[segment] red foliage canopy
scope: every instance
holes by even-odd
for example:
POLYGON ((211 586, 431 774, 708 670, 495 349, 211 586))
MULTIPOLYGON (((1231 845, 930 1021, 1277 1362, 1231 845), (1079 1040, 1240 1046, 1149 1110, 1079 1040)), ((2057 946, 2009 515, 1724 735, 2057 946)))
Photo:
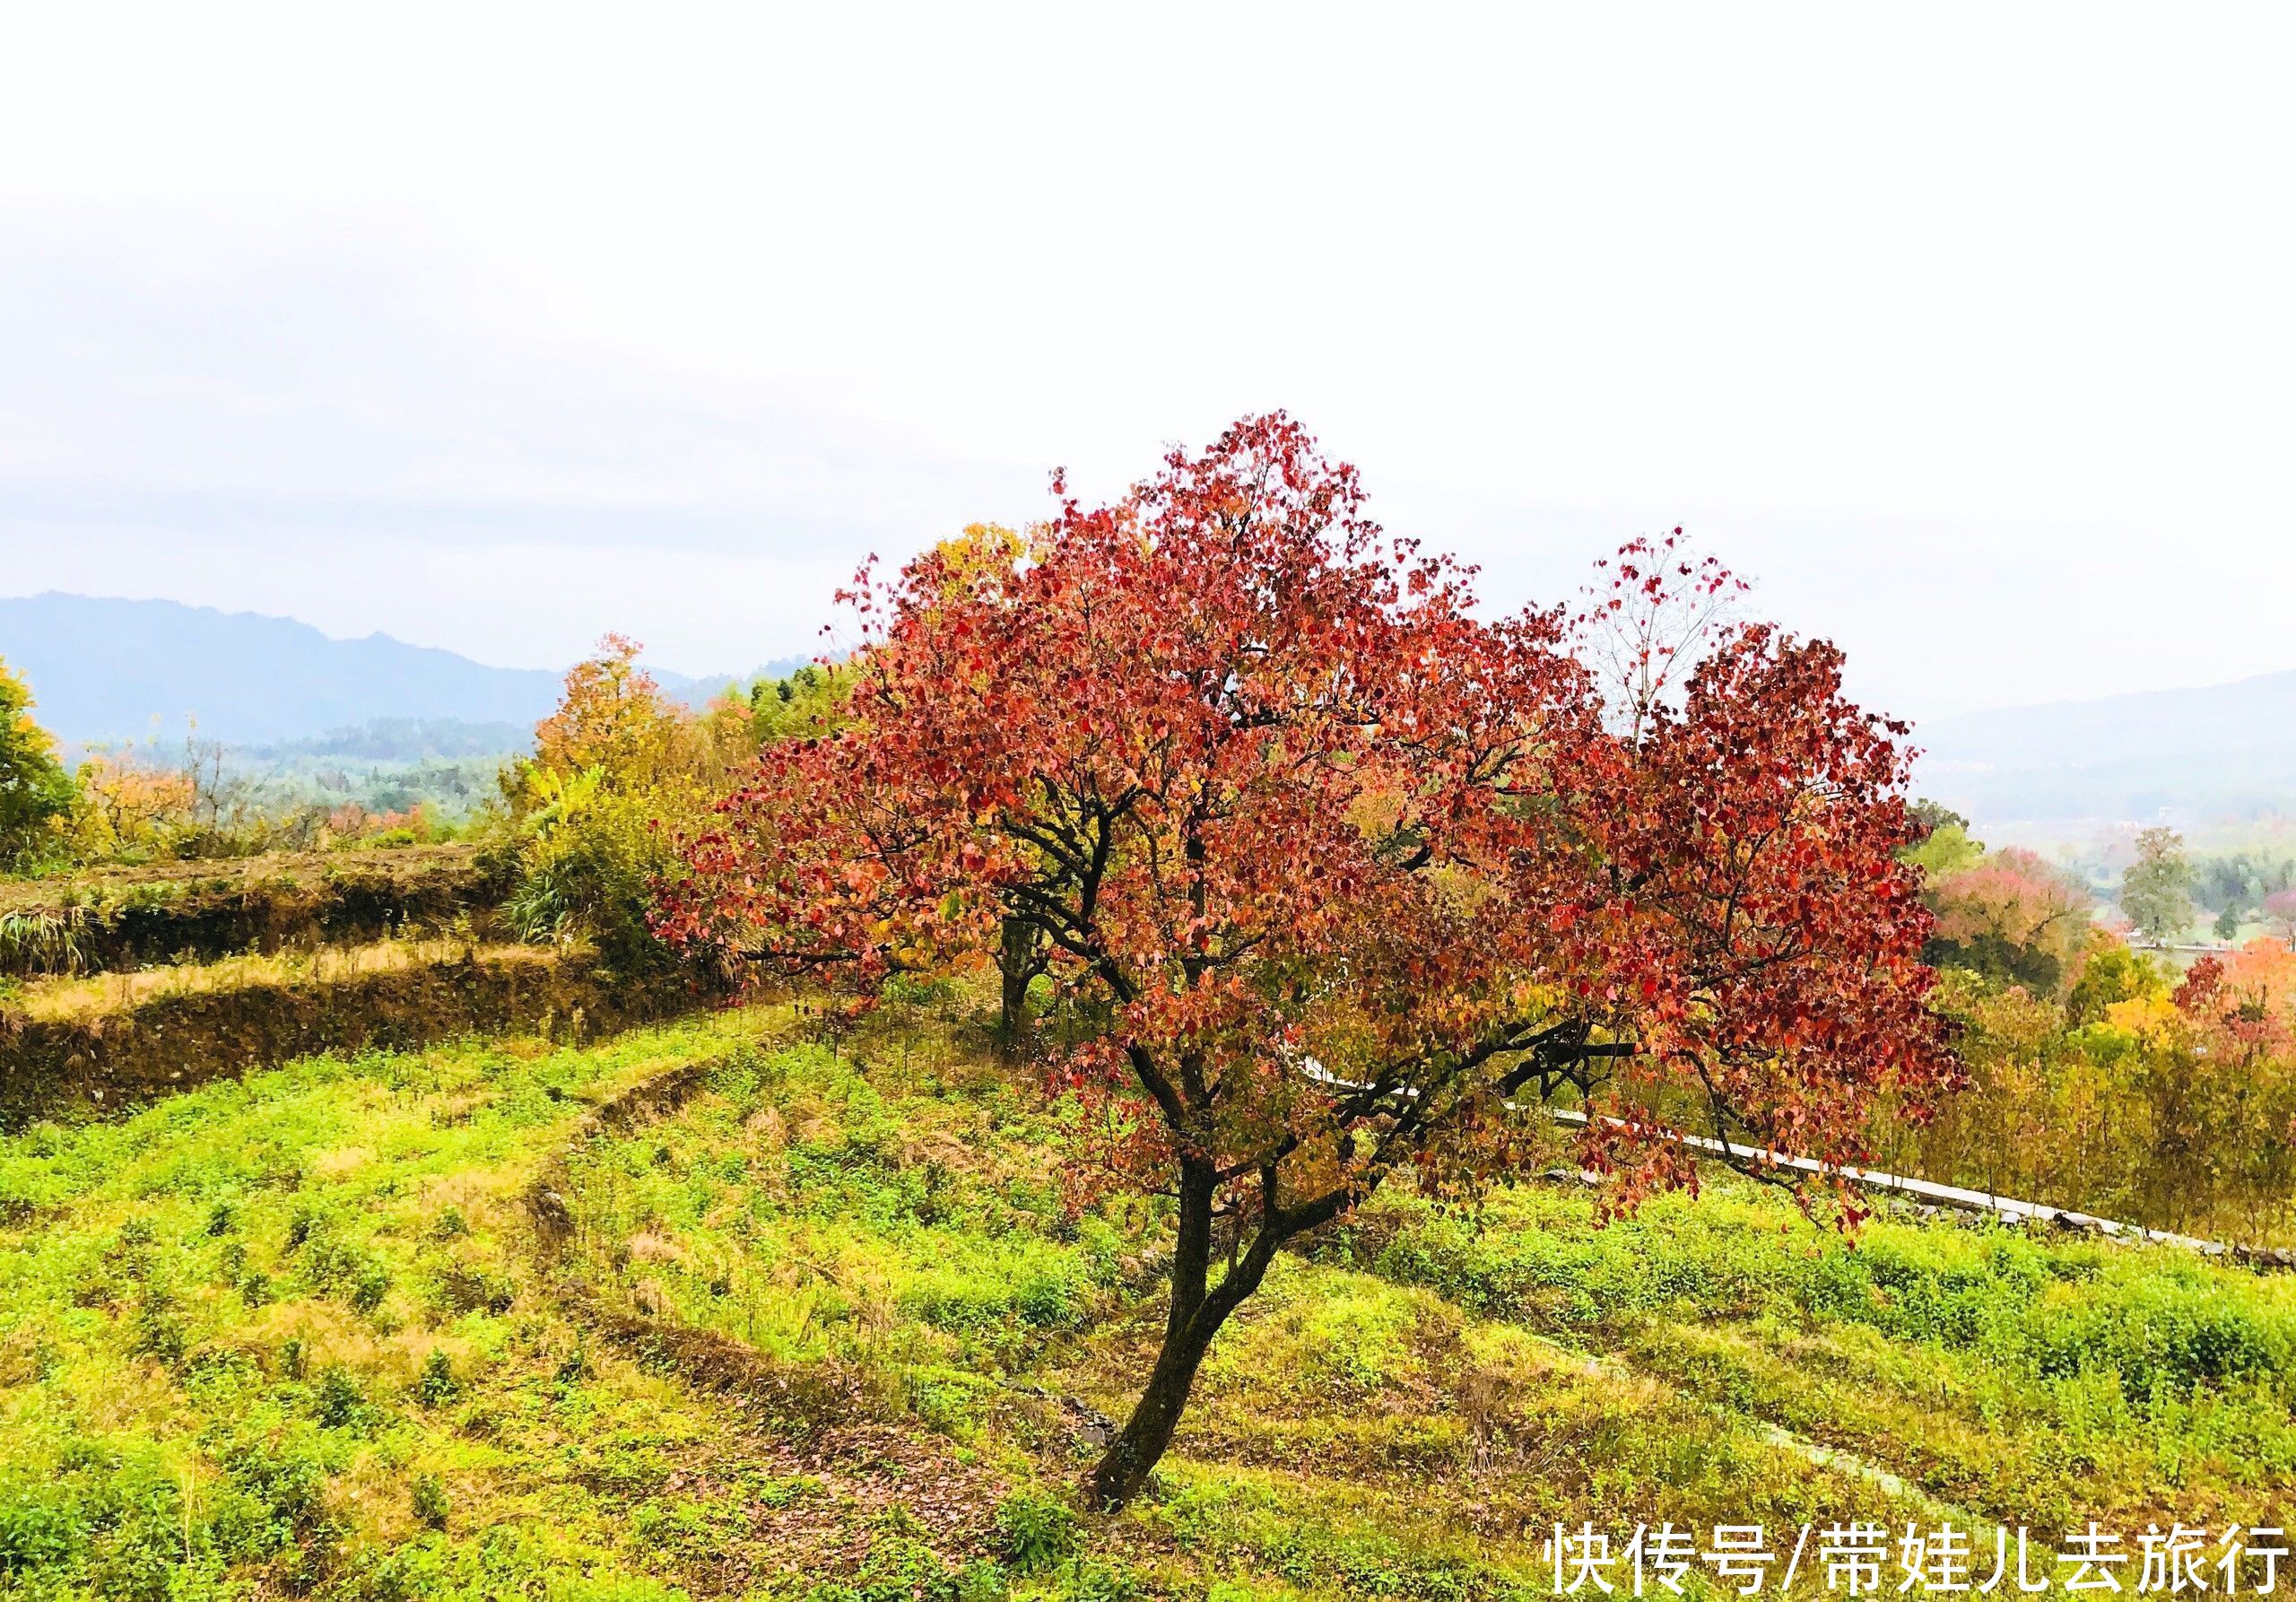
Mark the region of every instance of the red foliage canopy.
MULTIPOLYGON (((1874 1093, 1892 1084, 1916 1099, 1954 1075, 1918 956, 1930 921, 1894 849, 1909 838, 1900 732, 1842 701, 1838 651, 1756 626, 1726 631, 1674 698, 1611 728, 1561 613, 1478 618, 1464 568, 1385 535, 1365 517, 1359 479, 1281 414, 1240 422, 1200 457, 1179 453, 1116 505, 1064 504, 1026 544, 947 545, 850 596, 872 629, 843 730, 769 750, 714 831, 687 845, 693 875, 663 920, 669 936, 872 994, 889 973, 986 958, 1013 919, 1046 945, 1053 982, 1106 1023, 1057 1067, 1106 1115, 1100 1177, 1174 1195, 1180 1217, 1168 1357, 1183 1395, 1203 1345, 1285 1239, 1337 1215, 1403 1163, 1431 1182, 1482 1178, 1521 1150, 1526 1102, 1570 1095, 1589 1109, 1588 1160, 1618 1175, 1622 1198, 1693 1174, 1670 1131, 1693 1122, 1739 1141, 1848 1162, 1874 1093), (1250 1242, 1216 1286, 1206 1276, 1217 1218, 1250 1242)), ((1170 1424, 1135 1416, 1102 1479, 1111 1500, 1130 1493, 1170 1424)), ((1641 587, 1690 577, 1648 562, 1622 564, 1618 583, 1641 587)))

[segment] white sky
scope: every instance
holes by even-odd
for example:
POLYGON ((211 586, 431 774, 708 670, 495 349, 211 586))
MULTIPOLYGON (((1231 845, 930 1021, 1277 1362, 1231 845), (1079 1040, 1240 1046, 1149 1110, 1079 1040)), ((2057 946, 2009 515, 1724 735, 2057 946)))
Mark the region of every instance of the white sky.
POLYGON ((834 584, 870 549, 900 557, 971 520, 1039 516, 1052 464, 1105 493, 1245 410, 1284 405, 1362 469, 1387 523, 1482 562, 1494 599, 1565 598, 1596 553, 1679 521, 1758 580, 1761 607, 1847 646, 1863 693, 1910 716, 2294 668, 2296 284, 2296 8, 2231 6, 1184 7, 1135 7, 156 8, 12 5, 0 21, 0 590, 168 596, 448 646, 496 663, 558 665, 609 626, 638 634, 669 667, 724 671, 813 647, 834 584))

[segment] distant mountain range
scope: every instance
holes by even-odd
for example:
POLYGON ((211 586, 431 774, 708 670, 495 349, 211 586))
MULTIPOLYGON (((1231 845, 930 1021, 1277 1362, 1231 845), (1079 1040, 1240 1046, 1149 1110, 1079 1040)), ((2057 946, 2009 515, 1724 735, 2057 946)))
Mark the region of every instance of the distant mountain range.
POLYGON ((1983 711, 1922 725, 1913 737, 1923 751, 1915 788, 1977 820, 2000 822, 2137 821, 2170 814, 2211 818, 2265 812, 2296 813, 2296 672, 2283 672, 2218 685, 1983 711))
MULTIPOLYGON (((170 738, 180 738, 188 716, 203 738, 309 754, 377 756, 415 751, 443 756, 517 747, 556 701, 561 675, 550 670, 491 667, 448 650, 417 647, 381 634, 341 640, 293 620, 149 600, 107 599, 54 593, 0 599, 0 656, 30 679, 40 720, 70 745, 149 736, 158 718, 170 738)), ((1985 823, 2145 820, 2168 813, 2211 817, 2261 811, 2296 812, 2296 671, 2217 685, 1985 711, 1921 725, 1916 789, 1985 823)), ((670 693, 698 704, 736 679, 693 677, 652 670, 670 693)), ((803 657, 764 663, 747 677, 790 672, 803 657)))
MULTIPOLYGON (((448 650, 414 646, 380 633, 343 640, 294 620, 152 600, 102 598, 49 592, 28 597, 0 597, 0 657, 30 680, 39 721, 69 745, 151 736, 156 719, 166 738, 179 739, 192 718, 200 738, 250 746, 324 741, 332 735, 390 719, 493 727, 481 732, 433 729, 434 742, 463 746, 511 734, 517 744, 555 704, 561 678, 556 671, 490 666, 448 650)), ((696 678, 653 668, 654 676, 670 694, 698 704, 736 678, 696 678)), ((761 664, 755 674, 787 674, 804 658, 761 664)))

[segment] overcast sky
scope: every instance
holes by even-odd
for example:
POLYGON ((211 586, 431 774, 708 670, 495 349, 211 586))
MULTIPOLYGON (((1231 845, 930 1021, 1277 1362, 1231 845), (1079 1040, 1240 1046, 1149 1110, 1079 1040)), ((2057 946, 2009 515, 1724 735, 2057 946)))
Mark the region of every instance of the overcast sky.
POLYGON ((668 667, 725 671, 812 648, 832 588, 870 550, 900 557, 972 520, 1039 517, 1054 464, 1104 494, 1244 411, 1284 406, 1361 469, 1387 524, 1481 562, 1494 601, 1566 598, 1596 554, 1679 522, 1757 580, 1760 607, 1847 646, 1862 694, 1909 716, 2296 668, 2296 405, 2295 7, 2187 6, 1187 7, 344 8, 10 7, 0 28, 0 590, 162 596, 449 647, 491 663, 559 666, 608 627, 637 634, 668 667))

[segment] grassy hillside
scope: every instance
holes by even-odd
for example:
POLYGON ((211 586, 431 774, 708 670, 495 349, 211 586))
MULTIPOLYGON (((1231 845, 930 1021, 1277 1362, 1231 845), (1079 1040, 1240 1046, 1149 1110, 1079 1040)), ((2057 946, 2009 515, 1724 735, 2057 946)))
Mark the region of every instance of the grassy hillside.
POLYGON ((2291 1377, 2296 1284, 2150 1252, 1910 1218, 1879 1221, 1853 1247, 1735 1180, 1602 1231, 1575 1179, 1506 1188, 1471 1213, 1395 1196, 1283 1265, 1221 1341, 1154 1494, 1116 1519, 1075 1512, 1069 1493, 1140 1374, 1156 1323, 1160 1231, 1150 1209, 1069 1213, 1057 1185, 1062 1119, 935 1016, 894 1015, 837 1049, 802 1038, 787 1012, 761 1006, 579 1046, 518 1037, 352 1058, 322 1058, 185 1093, 116 1122, 36 1126, 0 1142, 0 1589, 22 1595, 659 1598, 1488 1598, 1546 1594, 1538 1540, 1550 1526, 1920 1519, 2022 1523, 2268 1522, 2296 1479, 2291 1377))

